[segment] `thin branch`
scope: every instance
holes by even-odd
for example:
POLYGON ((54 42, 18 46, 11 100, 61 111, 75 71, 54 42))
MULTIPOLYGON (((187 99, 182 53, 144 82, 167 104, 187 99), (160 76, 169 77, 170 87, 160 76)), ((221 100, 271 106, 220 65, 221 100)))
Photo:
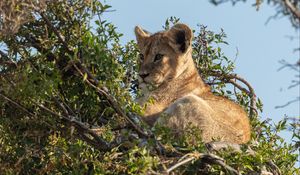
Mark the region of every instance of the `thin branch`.
POLYGON ((213 72, 212 71, 211 76, 216 76, 220 78, 222 80, 228 83, 230 83, 239 89, 247 94, 250 98, 250 107, 249 105, 250 111, 250 117, 254 117, 258 112, 256 106, 256 95, 254 91, 254 89, 250 84, 250 83, 243 78, 239 76, 236 74, 223 74, 220 72, 213 72), (245 85, 247 86, 248 90, 244 88, 235 81, 236 80, 237 80, 241 82, 245 85))
MULTIPOLYGON (((82 133, 81 136, 86 136, 85 133, 87 133, 95 139, 92 141, 97 141, 94 143, 97 143, 95 148, 101 151, 107 151, 111 149, 111 145, 105 141, 100 137, 92 130, 88 128, 82 123, 76 120, 72 119, 69 117, 62 115, 59 114, 55 112, 41 104, 38 104, 34 102, 38 107, 51 114, 57 117, 58 117, 64 121, 71 124, 73 126, 78 130, 83 132, 82 133)), ((88 141, 90 141, 89 139, 88 141)))
POLYGON ((272 173, 274 174, 272 175, 281 175, 282 174, 281 171, 277 165, 271 160, 267 162, 267 164, 270 168, 272 173))
POLYGON ((190 162, 197 159, 196 157, 191 157, 187 158, 181 161, 167 169, 166 172, 169 173, 177 168, 190 162))
POLYGON ((98 83, 100 82, 84 67, 80 64, 80 65, 82 69, 81 69, 74 63, 73 65, 78 72, 79 72, 82 77, 84 77, 84 73, 88 75, 88 78, 84 80, 87 83, 97 91, 100 95, 104 95, 107 99, 111 105, 114 110, 122 117, 126 119, 138 134, 140 137, 147 138, 151 137, 152 136, 147 133, 145 133, 141 127, 135 124, 135 122, 129 117, 125 114, 118 103, 114 98, 114 97, 110 95, 107 88, 105 87, 99 87, 98 83))
POLYGON ((55 34, 58 38, 59 42, 61 42, 63 45, 66 50, 67 48, 68 53, 72 53, 68 46, 69 45, 65 42, 64 38, 58 30, 56 30, 56 29, 52 24, 45 14, 42 11, 40 14, 43 19, 46 23, 49 28, 50 26, 50 28, 55 34))
POLYGON ((201 159, 201 161, 210 164, 215 164, 220 166, 224 169, 232 174, 237 175, 239 175, 239 172, 230 166, 226 164, 222 158, 216 155, 209 153, 206 154, 202 153, 194 152, 196 153, 191 153, 187 154, 181 158, 182 160, 177 163, 166 170, 167 173, 169 173, 173 171, 174 170, 179 167, 195 160, 201 159), (189 158, 184 158, 187 157, 189 158))
POLYGON ((28 114, 34 117, 36 117, 36 115, 28 110, 28 109, 21 104, 17 102, 9 97, 0 92, 0 96, 6 100, 7 101, 11 103, 28 114))
POLYGON ((295 7, 290 1, 291 0, 283 0, 283 1, 285 5, 292 13, 297 19, 298 17, 299 22, 300 20, 300 10, 295 7))
POLYGON ((282 108, 283 108, 287 106, 298 101, 300 101, 300 97, 297 97, 296 99, 289 101, 285 104, 284 105, 276 106, 275 105, 275 109, 282 108))
MULTIPOLYGON (((33 113, 29 110, 26 107, 15 100, 14 100, 11 98, 5 95, 4 93, 0 92, 0 96, 5 100, 12 104, 16 107, 20 109, 31 116, 32 117, 37 118, 37 115, 33 113)), ((53 128, 53 126, 46 122, 44 122, 48 127, 53 128)))
POLYGON ((0 65, 3 65, 16 68, 17 67, 17 63, 16 63, 10 59, 9 58, 5 53, 0 50, 0 65))
MULTIPOLYGON (((88 128, 82 123, 73 119, 70 118, 63 115, 61 115, 51 110, 43 105, 37 103, 31 100, 35 105, 47 112, 59 118, 64 122, 68 123, 75 127, 78 131, 81 131, 79 133, 83 139, 84 140, 89 143, 91 144, 97 149, 101 151, 107 151, 111 149, 111 145, 106 142, 101 138, 92 130, 88 128), (90 135, 95 140, 90 139, 86 134, 86 133, 90 135)), ((14 100, 7 96, 2 93, 0 93, 0 96, 17 107, 21 109, 30 115, 36 117, 36 115, 28 110, 28 109, 14 100)))

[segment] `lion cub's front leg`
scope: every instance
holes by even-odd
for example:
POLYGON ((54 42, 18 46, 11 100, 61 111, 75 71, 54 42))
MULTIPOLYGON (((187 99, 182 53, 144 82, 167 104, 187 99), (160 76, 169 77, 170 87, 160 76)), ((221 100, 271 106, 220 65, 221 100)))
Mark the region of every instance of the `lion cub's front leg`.
POLYGON ((201 98, 197 96, 193 95, 187 95, 177 100, 167 108, 161 116, 156 123, 171 128, 174 133, 183 133, 187 128, 191 126, 195 126, 201 130, 202 134, 202 139, 205 143, 211 141, 211 136, 215 136, 219 129, 217 123, 213 120, 214 112, 212 108, 208 104, 208 103, 201 98))

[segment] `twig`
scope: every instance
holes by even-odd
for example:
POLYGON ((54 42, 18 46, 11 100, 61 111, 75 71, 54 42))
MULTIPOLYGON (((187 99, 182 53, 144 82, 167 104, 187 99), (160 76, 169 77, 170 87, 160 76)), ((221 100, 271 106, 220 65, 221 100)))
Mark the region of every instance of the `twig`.
POLYGON ((249 109, 250 107, 250 114, 249 112, 250 117, 254 117, 256 113, 256 116, 258 112, 256 106, 256 95, 253 88, 248 81, 241 77, 236 74, 231 74, 225 75, 227 74, 223 74, 220 72, 213 72, 212 71, 211 76, 216 76, 228 83, 230 83, 239 89, 247 94, 250 98, 250 104, 249 109), (248 90, 244 88, 235 81, 236 80, 237 80, 241 82, 247 86, 248 90))
MULTIPOLYGON (((5 100, 12 104, 16 107, 20 109, 28 114, 32 117, 37 118, 37 115, 33 113, 29 110, 26 107, 15 100, 14 100, 11 98, 7 96, 1 92, 0 91, 0 96, 5 100)), ((44 122, 48 127, 53 128, 53 126, 46 122, 44 122)))
POLYGON ((169 173, 177 168, 190 162, 194 160, 201 159, 201 161, 202 161, 209 164, 215 164, 220 166, 230 173, 235 175, 239 175, 238 171, 233 168, 225 163, 223 159, 220 157, 216 155, 209 153, 205 153, 207 154, 201 153, 196 152, 194 153, 190 153, 182 157, 187 157, 189 158, 185 158, 181 161, 180 161, 166 170, 167 173, 169 173))
MULTIPOLYGON (((3 66, 3 65, 8 67, 10 68, 14 67, 12 68, 17 68, 17 66, 18 64, 10 59, 9 58, 5 53, 0 50, 0 65, 3 66)), ((0 71, 2 74, 3 72, 3 70, 0 71)))
POLYGON ((65 41, 63 37, 57 29, 56 31, 56 29, 52 24, 45 14, 42 12, 40 14, 43 19, 50 28, 55 34, 58 38, 59 42, 61 42, 63 45, 66 50, 67 48, 68 53, 72 53, 70 49, 69 50, 68 45, 65 41))
MULTIPOLYGON (((92 144, 96 144, 97 147, 95 148, 101 151, 107 151, 111 149, 111 145, 105 141, 100 137, 92 130, 88 128, 82 123, 76 120, 72 119, 69 117, 62 115, 59 114, 51 110, 43 105, 38 104, 34 102, 38 107, 51 114, 62 119, 62 120, 72 124, 77 130, 82 131, 81 137, 82 135, 84 138, 88 138, 85 134, 86 133, 87 133, 95 139, 93 140, 92 140, 94 143, 92 144)), ((91 142, 91 140, 90 138, 88 141, 90 144, 91 142)))
POLYGON ((272 173, 274 174, 272 175, 281 175, 281 172, 277 165, 271 160, 267 162, 267 164, 270 168, 272 173))
POLYGON ((205 161, 207 161, 207 163, 211 163, 210 162, 214 164, 220 165, 223 168, 231 173, 232 174, 237 175, 241 174, 239 172, 230 166, 226 164, 222 158, 216 155, 209 153, 207 154, 203 154, 202 159, 205 161))
POLYGON ((190 162, 197 159, 196 157, 191 157, 187 158, 181 161, 167 169, 166 172, 169 173, 177 168, 190 162))
POLYGON ((4 58, 5 60, 9 60, 8 56, 3 52, 0 50, 0 55, 1 57, 0 58, 4 58))
MULTIPOLYGON (((32 102, 37 106, 47 112, 59 118, 63 121, 68 123, 74 126, 77 130, 81 131, 80 133, 82 138, 89 143, 95 146, 95 148, 101 151, 107 151, 111 149, 111 145, 106 142, 101 138, 92 130, 88 128, 83 124, 80 122, 70 118, 63 115, 61 115, 51 110, 43 105, 37 103, 31 100, 30 101, 32 102), (94 140, 92 140, 84 134, 88 134, 94 138, 94 140)), ((30 115, 36 117, 36 115, 28 110, 28 109, 14 100, 7 96, 2 93, 0 93, 0 96, 9 102, 13 104, 17 107, 21 109, 30 115)))
POLYGON ((283 0, 284 3, 287 8, 288 9, 289 9, 296 18, 300 21, 300 10, 295 7, 289 0, 283 0))
POLYGON ((283 108, 295 102, 300 101, 300 97, 296 97, 296 99, 289 101, 285 104, 284 105, 276 106, 275 105, 275 109, 282 108, 283 108))
POLYGON ((2 93, 0 93, 0 96, 6 100, 7 101, 11 103, 20 109, 24 111, 28 114, 32 116, 36 117, 36 115, 28 110, 29 109, 25 109, 27 108, 25 107, 12 99, 2 93))

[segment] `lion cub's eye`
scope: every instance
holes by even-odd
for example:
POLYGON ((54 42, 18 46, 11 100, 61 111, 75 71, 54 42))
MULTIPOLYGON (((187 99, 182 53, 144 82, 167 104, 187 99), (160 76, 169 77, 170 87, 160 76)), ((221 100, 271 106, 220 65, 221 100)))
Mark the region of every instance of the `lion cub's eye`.
POLYGON ((139 54, 139 58, 142 62, 144 59, 144 55, 143 54, 139 54))
POLYGON ((160 61, 162 59, 164 55, 160 54, 156 54, 155 59, 154 57, 154 62, 160 61))

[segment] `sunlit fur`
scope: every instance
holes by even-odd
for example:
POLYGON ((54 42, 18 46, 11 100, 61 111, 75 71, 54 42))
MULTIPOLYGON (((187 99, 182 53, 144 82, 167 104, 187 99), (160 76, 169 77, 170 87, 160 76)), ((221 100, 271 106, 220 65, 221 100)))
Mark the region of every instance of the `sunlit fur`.
POLYGON ((143 78, 139 77, 139 82, 142 92, 142 96, 137 100, 140 105, 146 105, 144 116, 145 121, 150 125, 159 124, 170 127, 175 133, 182 133, 187 127, 194 126, 199 128, 202 132, 202 138, 204 142, 208 142, 214 139, 235 143, 247 143, 250 139, 250 127, 249 120, 245 112, 240 106, 225 98, 212 94, 209 86, 205 84, 199 75, 192 58, 192 50, 191 43, 193 35, 191 29, 187 26, 183 24, 176 24, 169 30, 156 33, 152 35, 139 27, 135 27, 135 32, 139 49, 143 56, 140 62, 140 66, 139 75, 148 75, 143 78), (155 54, 160 54, 164 56, 161 60, 155 61, 155 54), (155 103, 148 103, 150 98, 155 103))

